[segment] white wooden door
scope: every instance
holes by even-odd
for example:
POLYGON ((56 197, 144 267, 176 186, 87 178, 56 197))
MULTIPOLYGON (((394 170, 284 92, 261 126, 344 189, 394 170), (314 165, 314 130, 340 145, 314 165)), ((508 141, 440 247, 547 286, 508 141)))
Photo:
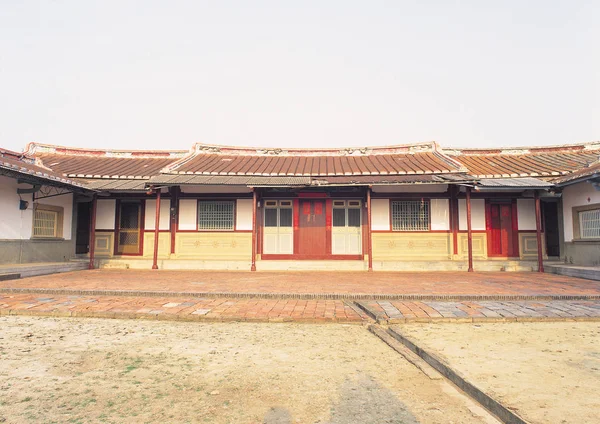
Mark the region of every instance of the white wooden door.
POLYGON ((266 200, 264 210, 263 237, 263 254, 293 254, 293 228, 292 223, 293 217, 292 200, 266 200))
POLYGON ((361 206, 361 202, 357 200, 350 200, 346 201, 340 200, 333 200, 332 233, 332 254, 337 255, 358 255, 362 254, 362 236, 361 217, 362 213, 361 206))

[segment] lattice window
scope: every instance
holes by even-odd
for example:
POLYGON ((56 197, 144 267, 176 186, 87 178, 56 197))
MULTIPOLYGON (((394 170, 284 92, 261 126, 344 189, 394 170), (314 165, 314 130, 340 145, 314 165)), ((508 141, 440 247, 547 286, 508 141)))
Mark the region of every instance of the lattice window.
POLYGON ((430 215, 429 201, 423 200, 417 201, 391 201, 392 217, 392 229, 395 231, 429 231, 430 215))
POLYGON ((583 239, 595 238, 594 239, 600 238, 600 209, 592 209, 594 210, 583 211, 579 212, 580 230, 580 237, 583 239))
POLYGON ((33 237, 58 237, 58 221, 59 213, 55 211, 46 210, 42 209, 36 209, 34 214, 33 237))
POLYGON ((234 229, 234 201, 208 201, 200 200, 198 203, 198 230, 216 230, 225 231, 234 229))

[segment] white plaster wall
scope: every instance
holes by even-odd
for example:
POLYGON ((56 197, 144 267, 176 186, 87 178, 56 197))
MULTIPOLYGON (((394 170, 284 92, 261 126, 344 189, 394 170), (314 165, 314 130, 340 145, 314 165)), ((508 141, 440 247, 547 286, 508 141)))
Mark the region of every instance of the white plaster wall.
POLYGON ((198 225, 197 224, 197 199, 179 199, 179 217, 178 226, 179 230, 196 230, 198 225))
POLYGON ((384 193, 441 193, 446 192, 448 188, 448 184, 422 184, 418 185, 396 186, 373 186, 372 188, 373 192, 384 193))
POLYGON ((536 230, 535 203, 535 199, 517 199, 517 210, 518 226, 518 230, 536 230))
POLYGON ((16 180, 11 178, 0 176, 0 239, 27 239, 31 238, 32 231, 33 209, 32 194, 21 195, 21 199, 29 202, 29 209, 22 211, 18 208, 20 199, 16 188, 21 187, 26 188, 30 185, 18 185, 16 180))
POLYGON ((389 199, 371 199, 371 230, 390 230, 390 210, 389 199))
POLYGON ((236 203, 236 230, 252 230, 252 214, 253 200, 251 199, 238 199, 236 203))
POLYGON ((450 230, 449 211, 449 199, 431 199, 430 203, 431 211, 431 230, 450 230))
POLYGON ((116 209, 116 199, 98 199, 96 209, 96 229, 109 230, 115 229, 116 209))
MULTIPOLYGON (((145 223, 144 230, 155 230, 156 199, 146 199, 145 212, 145 223)), ((161 199, 160 204, 159 230, 170 230, 170 199, 161 199)))
POLYGON ((62 195, 38 200, 34 201, 36 203, 55 206, 62 207, 63 209, 63 235, 62 237, 66 240, 70 240, 72 236, 73 203, 73 197, 72 193, 62 195))
MULTIPOLYGON (((471 214, 472 230, 486 230, 485 213, 485 199, 471 199, 471 214)), ((466 205, 466 199, 458 199, 459 217, 459 230, 467 230, 466 205)))
POLYGON ((563 206, 564 231, 565 241, 569 242, 573 241, 573 219, 572 208, 578 206, 582 206, 600 203, 600 191, 596 191, 592 185, 586 182, 584 182, 565 187, 563 190, 562 198, 563 206))

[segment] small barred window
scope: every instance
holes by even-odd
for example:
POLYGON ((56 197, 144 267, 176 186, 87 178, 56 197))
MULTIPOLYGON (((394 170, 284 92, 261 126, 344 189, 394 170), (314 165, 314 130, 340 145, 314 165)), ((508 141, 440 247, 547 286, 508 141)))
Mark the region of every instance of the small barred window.
POLYGON ((40 209, 36 209, 34 214, 33 237, 58 237, 58 212, 40 209))
POLYGON ((428 231, 430 218, 429 201, 423 200, 417 201, 391 201, 392 223, 392 229, 395 231, 428 231))
POLYGON ((583 211, 579 212, 580 230, 580 237, 583 239, 596 239, 600 238, 600 209, 595 209, 593 210, 583 211))
POLYGON ((234 201, 210 201, 200 200, 198 203, 198 230, 216 230, 225 231, 234 229, 234 201))

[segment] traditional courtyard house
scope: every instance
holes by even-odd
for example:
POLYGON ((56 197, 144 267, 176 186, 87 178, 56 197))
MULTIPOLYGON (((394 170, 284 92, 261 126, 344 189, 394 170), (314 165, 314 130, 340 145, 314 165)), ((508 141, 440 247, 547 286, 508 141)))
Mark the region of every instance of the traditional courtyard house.
POLYGON ((14 264, 32 262, 57 262, 68 261, 73 257, 75 244, 73 222, 73 208, 75 195, 83 197, 90 192, 82 184, 40 165, 36 160, 18 153, 0 149, 0 264, 14 264))
POLYGON ((94 266, 131 268, 277 270, 286 269, 379 270, 535 270, 545 257, 563 258, 560 189, 551 181, 577 172, 598 160, 600 145, 578 145, 548 148, 443 150, 435 142, 412 145, 340 149, 266 149, 197 145, 189 151, 115 151, 65 148, 31 143, 26 153, 65 178, 73 179, 96 193, 93 201, 76 201, 77 254, 88 256, 94 266))
POLYGON ((567 263, 578 265, 600 265, 600 164, 597 160, 591 165, 576 172, 553 180, 553 182, 562 191, 562 226, 564 230, 564 243, 562 256, 567 263))

